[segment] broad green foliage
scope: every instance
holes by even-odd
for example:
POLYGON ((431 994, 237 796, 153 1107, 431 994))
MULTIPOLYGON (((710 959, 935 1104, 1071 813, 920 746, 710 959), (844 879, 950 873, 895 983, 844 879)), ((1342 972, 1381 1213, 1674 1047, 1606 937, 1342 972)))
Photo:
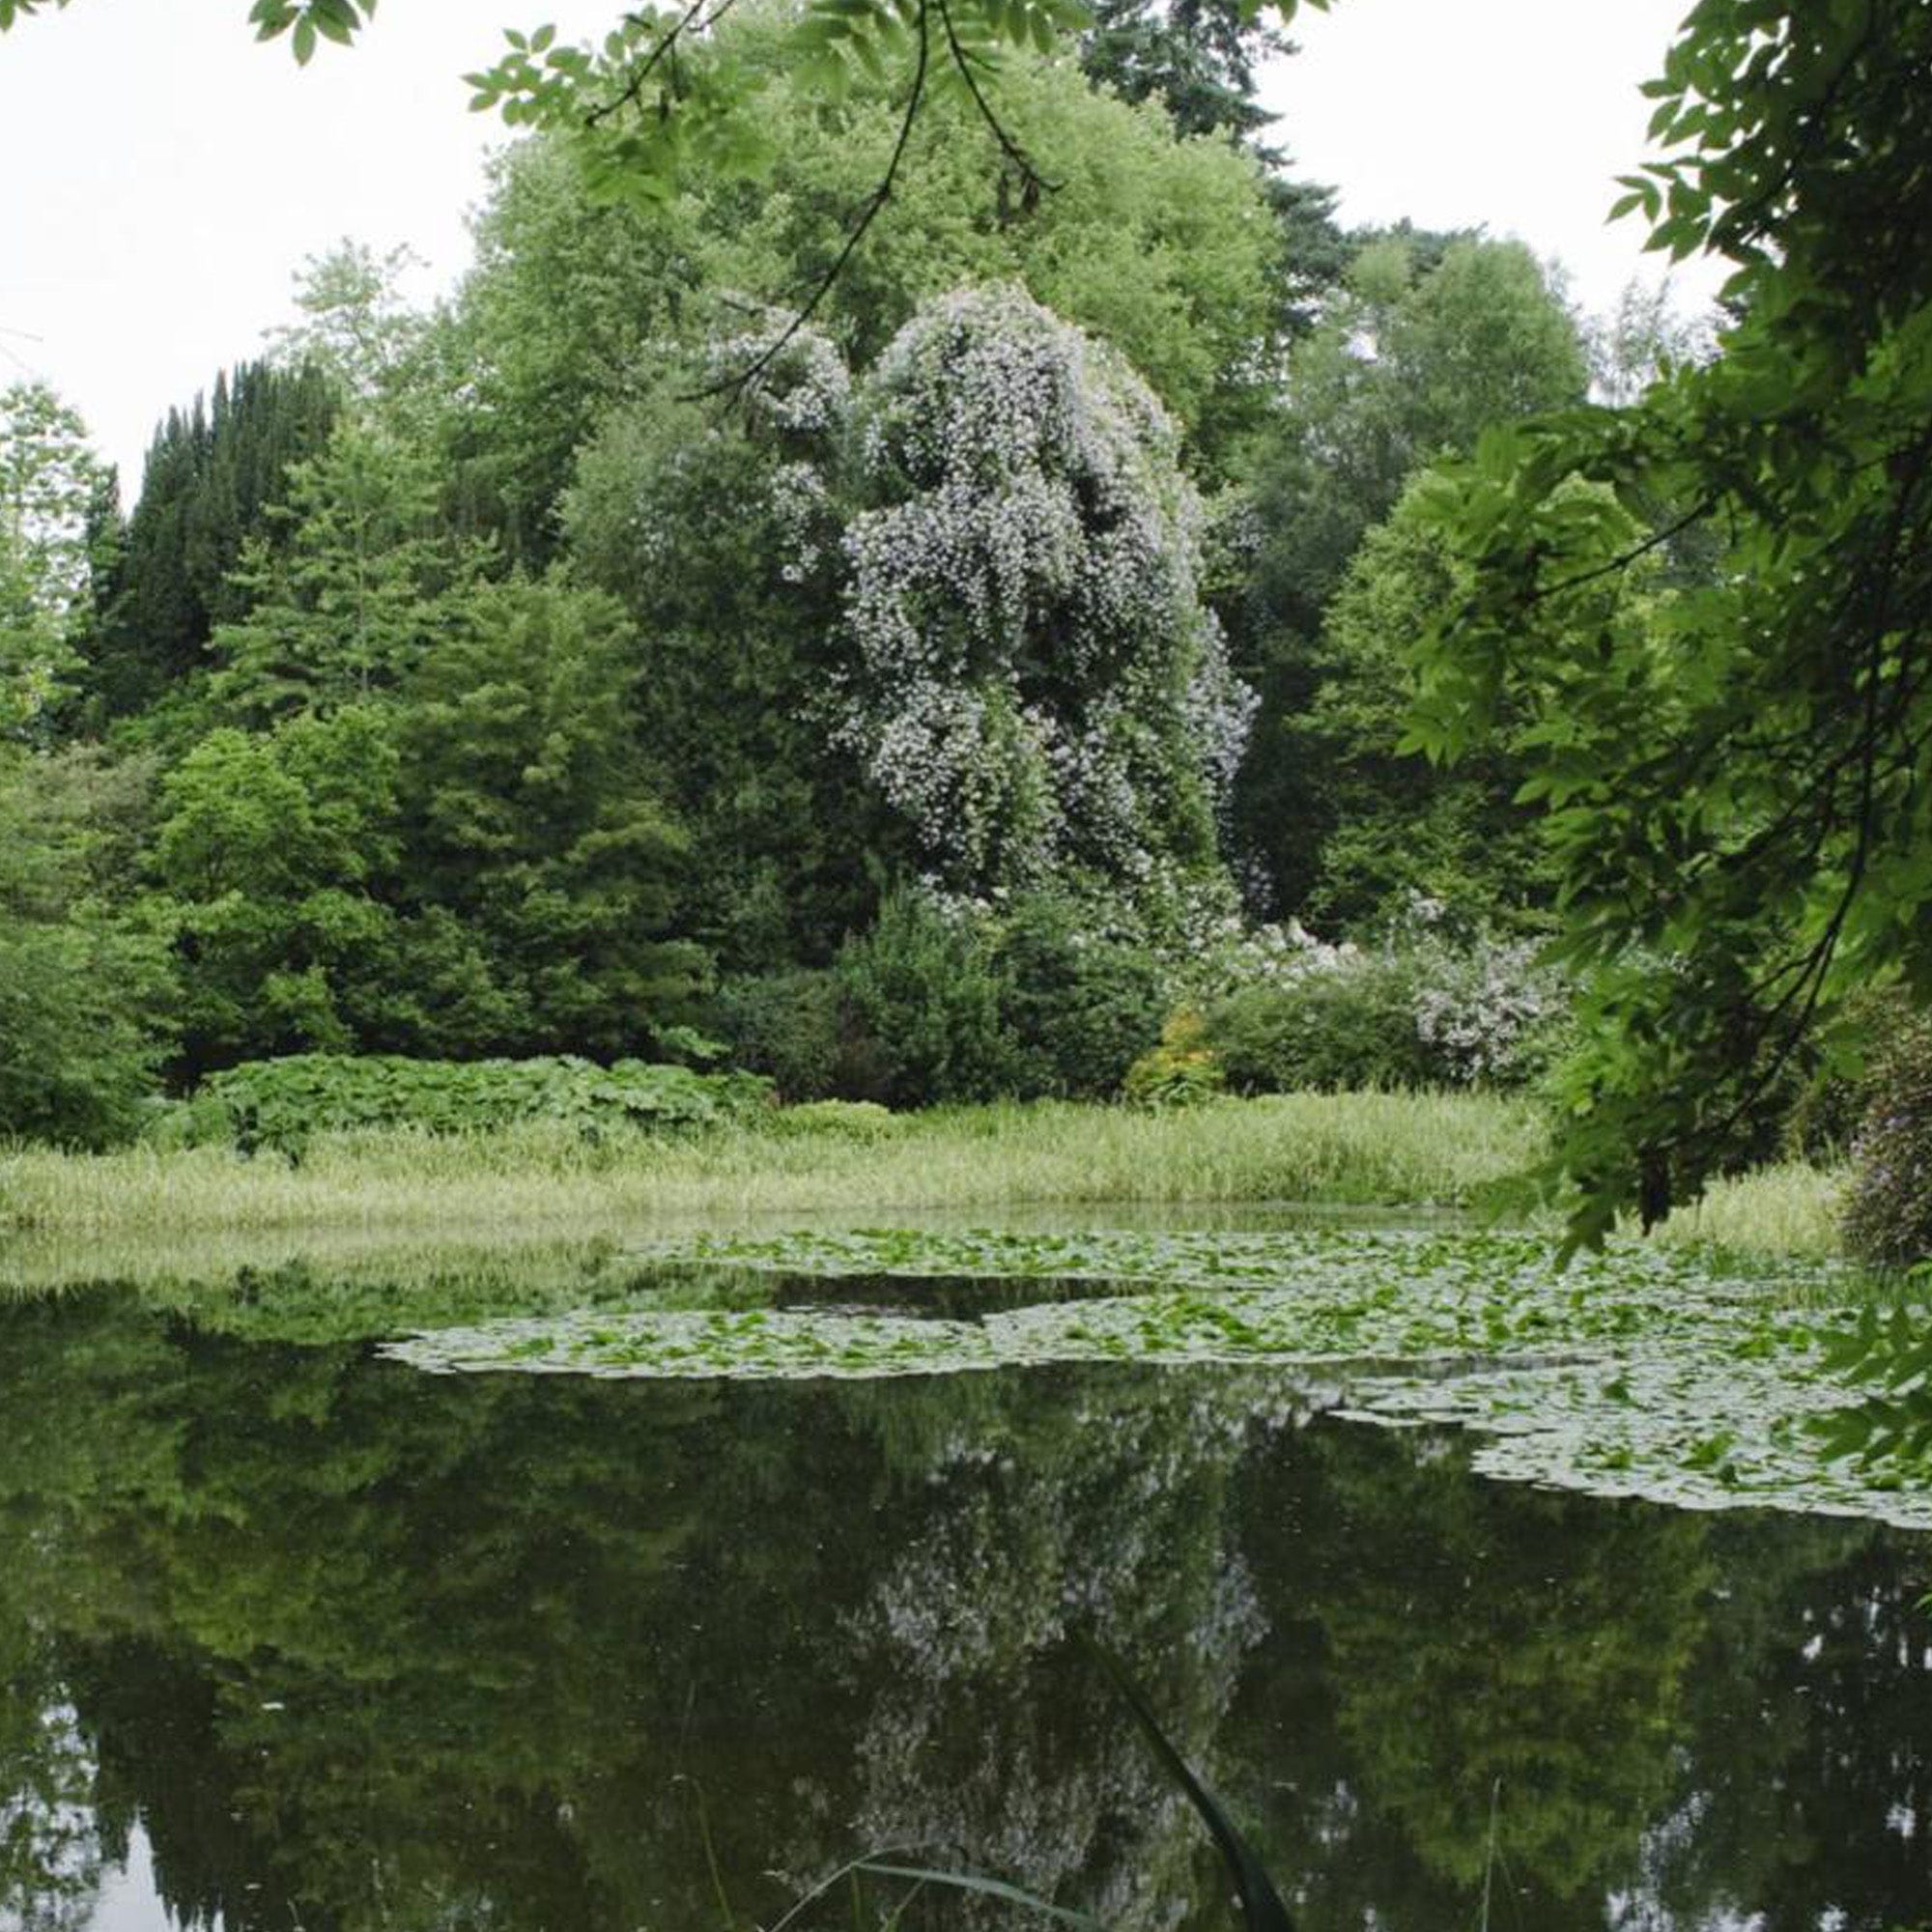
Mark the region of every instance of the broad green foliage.
POLYGON ((372 879, 393 862, 397 756, 384 716, 369 707, 352 707, 324 720, 302 716, 260 736, 226 727, 206 736, 162 783, 154 864, 173 903, 184 954, 182 1032, 185 1062, 190 1074, 248 1055, 351 1046, 369 1018, 367 977, 393 945, 394 913, 371 894, 372 879))
POLYGON ((1913 0, 1798 6, 1794 0, 1701 0, 1652 91, 1667 157, 1634 178, 1628 203, 1651 217, 1655 244, 1678 257, 1704 246, 1731 261, 1734 322, 1708 366, 1681 369, 1630 412, 1573 412, 1493 440, 1440 496, 1437 512, 1476 567, 1474 596, 1427 654, 1420 740, 1447 756, 1482 742, 1503 705, 1527 714, 1533 794, 1547 805, 1569 956, 1590 972, 1589 1054, 1569 1085, 1563 1155, 1577 1238, 1594 1238, 1627 1201, 1653 1212, 1706 1174, 1820 1010, 1855 988, 1897 977, 1932 989, 1932 767, 1922 753, 1932 718, 1932 14, 1913 0), (1714 574, 1682 589, 1657 625, 1579 629, 1561 612, 1559 586, 1618 572, 1696 524, 1721 548, 1714 574), (1578 476, 1615 494, 1577 494, 1578 476))
POLYGON ((128 1137, 154 1084, 173 1024, 173 987, 166 928, 128 906, 129 846, 138 833, 151 774, 140 762, 109 767, 84 753, 39 753, 0 744, 0 1132, 93 1148, 128 1137))
MULTIPOLYGON (((691 871, 687 837, 665 802, 656 765, 635 742, 636 638, 611 599, 554 582, 477 585, 449 611, 443 631, 398 695, 402 863, 390 892, 423 920, 458 923, 513 1016, 469 1036, 447 1028, 456 1050, 496 1047, 620 1055, 666 1032, 706 977, 704 951, 677 933, 691 871)), ((426 988, 419 1038, 435 1039, 440 1022, 426 988)))
POLYGON ((650 1132, 697 1127, 742 1118, 769 1103, 767 1084, 744 1074, 704 1075, 685 1067, 619 1060, 607 1068, 574 1057, 448 1063, 385 1055, 304 1055, 241 1064, 210 1078, 192 1102, 196 1131, 214 1130, 247 1151, 262 1149, 297 1153, 317 1134, 403 1127, 442 1135, 484 1132, 521 1122, 565 1125, 590 1137, 624 1130, 650 1132))
POLYGON ((83 421, 43 384, 15 382, 0 393, 0 738, 44 737, 46 715, 76 668, 75 636, 93 591, 93 518, 103 490, 111 492, 111 479, 90 450, 83 421))

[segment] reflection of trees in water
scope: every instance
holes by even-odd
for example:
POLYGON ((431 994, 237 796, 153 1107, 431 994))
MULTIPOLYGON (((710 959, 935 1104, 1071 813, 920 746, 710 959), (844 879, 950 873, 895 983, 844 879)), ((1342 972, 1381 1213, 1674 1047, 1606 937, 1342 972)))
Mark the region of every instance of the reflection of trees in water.
POLYGON ((34 1656, 30 1634, 19 1627, 0 1632, 0 1924, 23 1932, 76 1932, 87 1924, 99 1886, 104 1851, 92 1803, 96 1767, 65 1687, 49 1671, 45 1658, 34 1656))
POLYGON ((1495 1886, 1513 1909, 1499 1923, 1588 1925, 1666 1787, 1688 1658, 1698 1636, 1707 1574, 1702 1519, 1472 1480, 1462 1444, 1411 1437, 1398 1456, 1383 1439, 1324 1430, 1315 1445, 1323 1470, 1317 1505, 1289 1537, 1264 1519, 1255 1522, 1254 1555, 1269 1600, 1294 1605, 1302 1622, 1257 1663, 1284 1673, 1283 1689, 1258 1688, 1287 1740, 1299 1804, 1280 1805, 1287 1856, 1307 1872, 1309 1925, 1466 1923, 1479 1909, 1495 1814, 1495 1886), (1294 1761, 1295 1727, 1320 1736, 1312 1760, 1294 1761))
MULTIPOLYGON (((1924 1916, 1932 1699, 1916 1613, 1926 1547, 1858 1526, 1701 1519, 1479 1483, 1424 1439, 1249 1418, 1268 1380, 1121 1369, 806 1388, 424 1378, 344 1347, 241 1345, 101 1298, 9 1309, 0 1327, 0 1923, 73 1925, 138 1820, 152 1840, 158 1887, 182 1918, 238 1932, 550 1923, 585 1931, 721 1925, 711 1858, 741 1921, 773 1919, 788 1892, 768 1867, 812 1877, 872 1840, 920 1838, 1140 1927, 1218 1924, 1222 1889, 1195 1823, 1165 1790, 1114 1696, 1066 1638, 1090 1619, 1123 1651, 1177 1738, 1258 1831, 1309 1932, 1470 1922, 1496 1777, 1512 1906, 1499 1926, 1596 1923, 1610 1884, 1634 1885, 1661 1925, 1699 1926, 1727 1899, 1787 1932, 1837 1902, 1860 1930, 1924 1916)), ((925 1897, 908 1926, 972 1924, 973 1907, 925 1897)))
POLYGON ((1475 1922, 1483 1888, 1494 1797, 1496 1923, 1551 1930, 1604 1922, 1614 1891, 1646 1926, 1688 1929, 1762 1915, 1768 1932, 1826 1924, 1834 1906, 1859 1932, 1916 1922, 1932 1897, 1926 1764, 1932 1745, 1932 1622, 1906 1607, 1923 1586, 1926 1543, 1868 1526, 1753 1515, 1700 1517, 1470 1480, 1463 1443, 1411 1437, 1406 1455, 1381 1435, 1324 1428, 1304 1444, 1324 1471, 1301 1515, 1283 1516, 1283 1486, 1262 1454, 1245 1468, 1241 1533, 1271 1625, 1234 1703, 1230 1757, 1247 1767, 1264 1852, 1298 1887, 1305 1932, 1378 1923, 1406 1928, 1475 1922), (1882 1820, 1918 1801, 1920 1835, 1879 1842, 1882 1820))
POLYGON ((1662 1912, 1689 1922, 1713 1900, 1749 1901, 1766 1932, 1806 1932, 1821 1924, 1889 1928, 1932 1922, 1932 1615, 1919 1605, 1932 1581, 1932 1540, 1890 1535, 1848 1523, 1773 1521, 1744 1516, 1717 1523, 1711 1538, 1723 1581, 1687 1695, 1693 1738, 1714 1743, 1688 1755, 1673 1813, 1646 1844, 1644 1891, 1662 1912))
MULTIPOLYGON (((1093 1913, 1122 1929, 1177 1925, 1203 1892, 1199 1823, 1161 1776, 1104 1676, 1069 1638, 1095 1634, 1130 1660, 1184 1750, 1208 1761, 1243 1655, 1263 1628, 1243 1563, 1229 1542, 1226 1507, 1231 1478, 1259 1417, 1252 1385, 1227 1377, 1122 1371, 1109 1374, 1047 1372, 984 1378, 965 1414, 949 1392, 931 1407, 928 1438, 910 1462, 918 1530, 880 1571, 850 1632, 855 1655, 879 1682, 860 1741, 861 1801, 856 1833, 865 1842, 923 1844, 937 1862, 966 1862, 1093 1913)), ((925 1906, 932 1923, 1010 1925, 1011 1909, 954 1898, 925 1906)))

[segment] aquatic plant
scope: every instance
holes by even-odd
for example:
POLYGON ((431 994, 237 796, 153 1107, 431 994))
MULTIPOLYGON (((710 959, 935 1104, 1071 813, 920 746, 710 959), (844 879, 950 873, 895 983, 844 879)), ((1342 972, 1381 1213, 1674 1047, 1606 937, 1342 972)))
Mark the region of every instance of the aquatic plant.
POLYGON ((1541 1236, 1308 1229, 1267 1234, 1049 1235, 882 1229, 737 1237, 703 1234, 645 1243, 635 1255, 688 1284, 676 1304, 443 1327, 389 1345, 386 1353, 423 1369, 662 1378, 846 1378, 971 1373, 1060 1363, 1271 1365, 1308 1404, 1383 1425, 1464 1427, 1477 1435, 1476 1467, 1498 1476, 1707 1509, 1776 1505, 1932 1527, 1932 1492, 1845 1457, 1829 1420, 1856 1410, 1874 1391, 1844 1377, 1844 1345, 1862 1323, 1853 1276, 1807 1267, 1723 1273, 1706 1257, 1628 1240, 1559 1269, 1541 1236), (900 1283, 896 1306, 808 1306, 796 1284, 809 1280, 900 1283), (998 1282, 1003 1293, 977 1319, 921 1309, 922 1282, 998 1282), (704 1305, 706 1270, 736 1284, 747 1270, 772 1279, 765 1305, 746 1307, 741 1292, 704 1305), (1100 1291, 1068 1298, 1069 1283, 1100 1291))

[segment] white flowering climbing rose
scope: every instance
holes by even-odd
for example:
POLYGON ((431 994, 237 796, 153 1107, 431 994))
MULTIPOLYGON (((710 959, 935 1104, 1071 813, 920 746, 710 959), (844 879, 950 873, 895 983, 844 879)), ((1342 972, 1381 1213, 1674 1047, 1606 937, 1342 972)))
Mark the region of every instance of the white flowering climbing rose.
MULTIPOLYGON (((1230 672, 1221 634, 1200 596, 1201 502, 1178 466, 1176 430, 1150 390, 1117 355, 1016 291, 956 292, 923 308, 851 391, 847 431, 837 441, 840 497, 853 506, 843 529, 844 594, 832 728, 912 835, 922 866, 947 890, 971 895, 1073 877, 1116 887, 1215 871, 1215 816, 1241 753, 1254 699, 1230 672)), ((792 507, 814 496, 793 464, 776 481, 792 507)), ((809 387, 825 397, 837 387, 822 373, 809 387)))

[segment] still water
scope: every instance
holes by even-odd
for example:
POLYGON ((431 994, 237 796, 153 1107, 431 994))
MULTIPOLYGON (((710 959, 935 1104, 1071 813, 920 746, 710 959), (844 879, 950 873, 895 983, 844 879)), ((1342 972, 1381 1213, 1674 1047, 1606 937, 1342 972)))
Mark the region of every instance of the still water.
MULTIPOLYGON (((1229 1927, 1226 1889, 1195 1817, 1177 1802, 1077 1634, 1098 1632, 1127 1659, 1167 1729, 1250 1831, 1305 1932, 1438 1932, 1492 1927, 1880 1932, 1932 1923, 1932 1543, 1861 1522, 1605 1501, 1476 1478, 1460 1436, 1336 1422, 1282 1373, 1109 1366, 849 1382, 592 1381, 560 1377, 424 1375, 355 1341, 287 1341, 288 1323, 215 1320, 101 1289, 0 1309, 0 1927, 68 1932, 706 1931, 772 1925, 815 1880, 863 1851, 1013 1880, 1127 1932, 1229 1927)), ((926 1889, 903 1912, 901 1929, 1041 1925, 1009 1905, 926 1889)), ((882 1928, 906 1888, 880 1881, 820 1900, 799 1926, 882 1928)))

